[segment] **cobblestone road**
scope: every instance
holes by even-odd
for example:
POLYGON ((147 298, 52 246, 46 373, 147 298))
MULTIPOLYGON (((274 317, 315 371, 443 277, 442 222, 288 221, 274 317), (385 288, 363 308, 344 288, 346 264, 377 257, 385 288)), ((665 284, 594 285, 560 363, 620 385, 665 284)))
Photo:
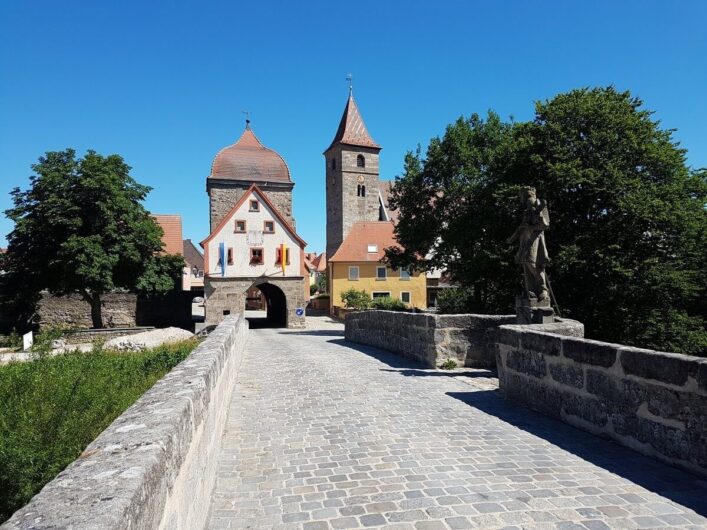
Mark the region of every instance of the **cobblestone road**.
POLYGON ((377 527, 424 530, 478 528, 576 529, 637 528, 707 528, 707 520, 697 513, 707 514, 707 482, 504 401, 487 372, 426 370, 411 362, 382 351, 345 342, 339 325, 316 325, 322 319, 308 319, 321 329, 298 331, 264 329, 252 330, 230 407, 208 528, 303 528, 308 530, 377 527))

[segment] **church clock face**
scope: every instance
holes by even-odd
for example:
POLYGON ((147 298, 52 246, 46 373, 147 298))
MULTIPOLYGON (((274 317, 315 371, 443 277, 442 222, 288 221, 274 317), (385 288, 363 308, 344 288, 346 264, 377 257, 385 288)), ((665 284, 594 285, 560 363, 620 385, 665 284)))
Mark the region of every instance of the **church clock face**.
POLYGON ((363 175, 359 175, 357 178, 358 183, 363 183, 365 179, 363 175))

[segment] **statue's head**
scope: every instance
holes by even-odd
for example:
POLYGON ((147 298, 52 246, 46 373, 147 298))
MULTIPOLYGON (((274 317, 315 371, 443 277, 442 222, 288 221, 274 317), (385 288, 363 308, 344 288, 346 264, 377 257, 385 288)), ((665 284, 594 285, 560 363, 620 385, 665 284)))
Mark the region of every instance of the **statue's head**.
POLYGON ((526 206, 530 205, 534 205, 536 200, 536 190, 534 187, 526 186, 521 188, 519 193, 520 197, 521 203, 526 206))

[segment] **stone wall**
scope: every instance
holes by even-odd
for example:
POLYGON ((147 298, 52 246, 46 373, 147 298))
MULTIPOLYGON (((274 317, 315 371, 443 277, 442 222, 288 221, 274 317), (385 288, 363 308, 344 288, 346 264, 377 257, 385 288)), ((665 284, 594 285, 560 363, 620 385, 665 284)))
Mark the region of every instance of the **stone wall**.
MULTIPOLYGON (((253 182, 225 181, 210 180, 207 183, 207 190, 209 194, 210 220, 210 231, 213 231, 248 189, 253 182)), ((292 211, 292 189, 295 184, 279 184, 255 182, 268 198, 276 207, 281 215, 295 228, 295 222, 292 211)))
POLYGON ((231 316, 224 321, 190 356, 159 381, 91 443, 77 460, 71 464, 0 528, 4 530, 45 530, 63 528, 78 530, 113 530, 151 528, 204 528, 214 485, 221 436, 226 423, 228 406, 247 336, 247 325, 242 317, 231 316))
POLYGON ((345 315, 345 335, 347 340, 379 347, 417 360, 430 367, 437 367, 449 359, 453 360, 460 366, 487 367, 495 367, 495 334, 498 326, 516 321, 514 315, 440 315, 424 313, 414 313, 374 310, 376 311, 350 312, 345 315))
MULTIPOLYGON (((194 293, 187 291, 174 291, 163 296, 144 297, 128 292, 115 292, 102 295, 103 319, 105 327, 123 327, 146 326, 164 327, 173 326, 189 329, 193 327, 191 315, 191 305, 194 293)), ((56 326, 72 328, 90 328, 92 324, 90 306, 82 297, 76 294, 65 296, 56 296, 44 293, 38 305, 39 326, 56 326)))
POLYGON ((637 451, 707 477, 707 359, 642 349, 542 332, 543 326, 501 326, 497 348, 497 360, 501 389, 507 397, 521 402, 536 410, 598 435, 610 438, 637 451))

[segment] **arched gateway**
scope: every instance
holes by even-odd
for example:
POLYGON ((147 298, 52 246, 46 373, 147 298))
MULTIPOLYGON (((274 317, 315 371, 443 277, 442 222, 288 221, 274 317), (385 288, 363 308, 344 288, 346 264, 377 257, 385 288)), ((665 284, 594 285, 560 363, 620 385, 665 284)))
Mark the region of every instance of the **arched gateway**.
POLYGON ((207 182, 210 206, 211 234, 201 243, 204 249, 205 326, 217 324, 227 315, 246 312, 247 290, 255 286, 261 291, 268 304, 269 324, 293 328, 304 327, 304 309, 309 297, 309 277, 305 268, 304 251, 306 244, 295 231, 292 213, 292 182, 287 165, 279 154, 263 146, 248 125, 243 134, 236 143, 221 150, 215 158, 207 182))

